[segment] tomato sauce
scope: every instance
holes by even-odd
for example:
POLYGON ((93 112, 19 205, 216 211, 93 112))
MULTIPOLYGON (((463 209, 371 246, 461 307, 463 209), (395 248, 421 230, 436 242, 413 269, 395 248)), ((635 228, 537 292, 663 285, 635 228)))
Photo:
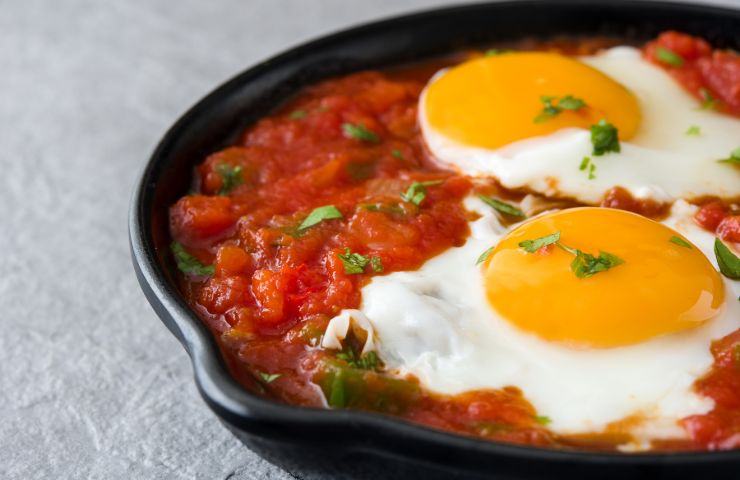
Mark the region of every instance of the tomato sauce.
MULTIPOLYGON (((318 347, 329 320, 343 309, 360 306, 360 289, 375 275, 419 268, 427 259, 465 242, 473 216, 461 203, 471 191, 502 191, 498 185, 474 186, 469 178, 438 168, 426 154, 416 121, 418 96, 429 77, 440 68, 476 53, 462 52, 454 57, 392 70, 351 74, 306 88, 289 103, 245 130, 236 144, 207 157, 196 169, 191 193, 177 201, 170 209, 170 233, 184 253, 177 258, 181 288, 195 310, 214 334, 236 379, 252 392, 290 404, 377 411, 452 432, 521 444, 613 450, 625 438, 602 433, 586 438, 561 438, 546 429, 549 419, 539 416, 517 388, 475 391, 455 396, 442 396, 424 390, 414 377, 398 378, 384 372, 381 358, 359 355, 363 339, 349 337, 341 353, 318 347)), ((739 354, 739 332, 713 345, 716 362, 714 370, 696 386, 701 392, 717 400, 717 408, 709 414, 683 420, 694 441, 671 444, 665 448, 731 448, 736 445, 740 422, 739 354)), ((697 214, 697 222, 732 242, 738 232, 737 216, 722 202, 707 202, 697 214)), ((633 199, 626 190, 616 188, 605 196, 603 206, 627 209, 653 217, 663 215, 667 206, 633 199)), ((586 54, 615 42, 593 40, 526 43, 528 47, 586 54)), ((679 78, 690 90, 706 84, 730 111, 740 106, 722 82, 688 84, 679 78)), ((715 58, 703 50, 695 58, 715 58)), ((649 43, 645 51, 650 59, 653 46, 649 43)), ((687 48, 677 50, 691 60, 687 48)), ((522 192, 501 192, 515 198, 522 192)), ((722 75, 734 75, 730 66, 722 75)))

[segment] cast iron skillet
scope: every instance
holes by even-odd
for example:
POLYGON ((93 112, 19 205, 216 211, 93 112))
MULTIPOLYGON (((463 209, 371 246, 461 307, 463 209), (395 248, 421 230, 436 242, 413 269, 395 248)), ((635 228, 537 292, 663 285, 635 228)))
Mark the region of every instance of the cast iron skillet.
POLYGON ((194 166, 208 154, 226 146, 242 128, 268 112, 302 86, 327 77, 364 69, 378 68, 451 51, 466 46, 482 45, 530 36, 577 35, 615 35, 638 41, 646 40, 667 29, 676 29, 702 36, 716 46, 740 49, 740 11, 689 4, 612 1, 607 4, 574 0, 541 0, 469 5, 423 12, 360 26, 304 44, 257 65, 220 86, 183 115, 165 135, 145 167, 133 196, 129 221, 130 243, 135 271, 145 295, 166 326, 179 339, 191 357, 196 383, 205 401, 231 431, 253 450, 303 478, 324 478, 327 471, 336 474, 331 478, 569 478, 586 476, 600 478, 684 478, 740 472, 740 451, 728 452, 656 454, 600 454, 514 446, 445 433, 378 414, 312 409, 283 405, 253 396, 234 382, 210 333, 193 313, 175 287, 173 262, 168 255, 168 207, 187 191, 194 166))

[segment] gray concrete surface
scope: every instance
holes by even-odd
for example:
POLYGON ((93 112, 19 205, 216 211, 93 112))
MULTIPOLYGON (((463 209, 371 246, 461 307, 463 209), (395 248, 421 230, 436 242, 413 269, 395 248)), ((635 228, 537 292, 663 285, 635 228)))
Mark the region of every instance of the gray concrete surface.
MULTIPOLYGON (((248 451, 218 423, 196 393, 187 355, 156 318, 137 286, 129 261, 126 216, 131 189, 137 172, 166 128, 188 107, 217 84, 251 64, 296 43, 351 24, 409 10, 443 4, 451 0, 257 0, 181 1, 0 0, 0 431, 0 478, 29 479, 41 478, 284 479, 294 478, 248 451)), ((718 3, 738 5, 738 0, 726 0, 718 3)))

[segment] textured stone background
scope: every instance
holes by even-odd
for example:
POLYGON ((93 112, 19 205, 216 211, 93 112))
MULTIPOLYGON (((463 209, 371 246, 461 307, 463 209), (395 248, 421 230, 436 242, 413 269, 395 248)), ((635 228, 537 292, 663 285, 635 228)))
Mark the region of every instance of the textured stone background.
MULTIPOLYGON (((306 39, 362 21, 452 1, 448 0, 277 0, 181 1, 0 0, 0 307, 0 478, 175 478, 288 479, 293 477, 253 455, 222 427, 201 400, 193 385, 189 360, 181 347, 159 322, 141 294, 131 269, 127 243, 127 207, 136 174, 166 128, 187 108, 216 85, 251 64, 306 39)), ((725 0, 717 3, 740 6, 740 0, 725 0)))

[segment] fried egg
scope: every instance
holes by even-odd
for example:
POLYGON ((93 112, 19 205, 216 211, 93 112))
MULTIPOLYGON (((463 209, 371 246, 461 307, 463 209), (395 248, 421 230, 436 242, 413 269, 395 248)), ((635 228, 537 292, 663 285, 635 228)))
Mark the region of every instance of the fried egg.
POLYGON ((451 395, 478 389, 518 387, 541 415, 551 418, 550 429, 561 434, 599 433, 621 424, 636 442, 623 448, 648 448, 652 439, 686 437, 678 419, 712 410, 713 401, 696 393, 691 385, 712 366, 710 343, 740 327, 740 283, 719 275, 712 250, 714 237, 692 222, 696 207, 678 200, 665 220, 660 223, 622 210, 586 207, 544 213, 507 229, 478 198, 469 198, 465 205, 483 216, 470 224, 471 236, 462 247, 452 248, 425 263, 420 269, 375 277, 363 288, 361 309, 346 311, 330 322, 323 344, 328 348, 337 348, 352 318, 361 319, 369 338, 366 348, 377 349, 390 372, 415 375, 428 390, 451 395), (571 269, 573 254, 554 245, 529 254, 518 245, 524 240, 547 235, 560 231, 560 241, 565 247, 595 254, 602 250, 617 256, 624 262, 586 278, 576 277, 571 269), (476 266, 480 254, 494 245, 487 260, 476 266))
POLYGON ((696 101, 664 71, 643 59, 638 49, 619 46, 597 55, 577 59, 547 52, 517 52, 477 58, 438 73, 428 84, 420 98, 419 120, 426 145, 440 163, 461 173, 477 177, 494 177, 509 189, 526 188, 552 197, 571 198, 586 204, 598 204, 609 189, 620 185, 637 198, 669 202, 676 199, 689 199, 710 195, 729 199, 740 195, 740 171, 716 161, 727 157, 740 140, 740 120, 708 110, 701 110, 696 101), (595 155, 589 127, 604 119, 618 129, 621 151, 595 155), (542 96, 561 98, 569 95, 584 100, 586 107, 566 110, 541 121, 534 120, 543 110, 542 96))

